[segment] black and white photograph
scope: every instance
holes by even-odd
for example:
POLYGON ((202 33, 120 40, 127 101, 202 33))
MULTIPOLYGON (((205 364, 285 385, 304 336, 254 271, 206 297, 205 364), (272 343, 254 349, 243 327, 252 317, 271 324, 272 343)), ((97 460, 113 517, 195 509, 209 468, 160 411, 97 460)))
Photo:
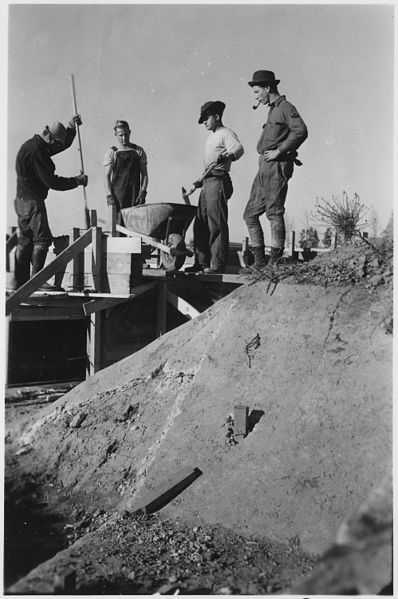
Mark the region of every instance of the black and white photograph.
POLYGON ((3 143, 4 302, 2 374, 4 389, 2 594, 23 596, 180 595, 374 596, 394 594, 393 513, 394 365, 394 143, 397 138, 395 105, 395 2, 341 3, 147 3, 10 2, 2 5, 3 143))

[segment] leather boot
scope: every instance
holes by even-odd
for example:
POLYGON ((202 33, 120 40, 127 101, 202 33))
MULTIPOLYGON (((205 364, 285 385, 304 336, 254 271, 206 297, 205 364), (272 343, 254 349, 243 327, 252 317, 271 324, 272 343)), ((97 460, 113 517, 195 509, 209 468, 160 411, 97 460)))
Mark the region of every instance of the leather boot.
POLYGON ((255 246, 251 248, 254 256, 254 263, 250 266, 240 269, 239 274, 251 274, 257 272, 261 272, 261 270, 265 268, 266 264, 267 264, 265 254, 265 246, 255 246))
POLYGON ((11 290, 16 290, 29 280, 30 276, 30 266, 32 251, 32 246, 27 246, 17 245, 15 251, 14 274, 14 278, 11 285, 11 290))
POLYGON ((274 265, 278 263, 282 257, 284 252, 284 248, 277 248, 271 247, 271 253, 268 265, 274 265))
MULTIPOLYGON (((32 277, 39 272, 43 268, 45 263, 48 250, 47 246, 34 246, 32 256, 32 277)), ((45 282, 37 289, 40 291, 51 291, 62 290, 59 286, 48 284, 50 283, 45 282)))

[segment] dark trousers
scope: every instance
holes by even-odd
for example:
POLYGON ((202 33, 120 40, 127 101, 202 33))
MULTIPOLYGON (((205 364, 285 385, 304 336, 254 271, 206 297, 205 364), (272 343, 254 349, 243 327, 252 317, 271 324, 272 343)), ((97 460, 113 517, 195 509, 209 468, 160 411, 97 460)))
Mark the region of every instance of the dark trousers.
POLYGON ((223 177, 212 177, 206 178, 203 182, 203 186, 200 195, 197 213, 194 224, 194 240, 197 262, 204 267, 210 266, 216 269, 222 269, 227 263, 229 247, 228 208, 227 202, 233 193, 232 182, 227 172, 223 177))
POLYGON ((275 248, 283 248, 285 243, 285 224, 284 219, 285 203, 288 187, 288 181, 291 177, 293 173, 293 161, 277 161, 265 162, 264 158, 260 155, 260 166, 257 174, 253 182, 249 200, 246 206, 243 217, 246 223, 250 237, 251 245, 254 247, 264 246, 264 236, 259 217, 265 213, 270 223, 271 231, 271 246, 275 248))
POLYGON ((44 201, 28 200, 21 199, 17 197, 14 201, 15 210, 18 217, 18 226, 19 230, 18 245, 25 247, 29 247, 33 249, 33 245, 48 248, 52 242, 52 234, 49 226, 46 208, 44 201))

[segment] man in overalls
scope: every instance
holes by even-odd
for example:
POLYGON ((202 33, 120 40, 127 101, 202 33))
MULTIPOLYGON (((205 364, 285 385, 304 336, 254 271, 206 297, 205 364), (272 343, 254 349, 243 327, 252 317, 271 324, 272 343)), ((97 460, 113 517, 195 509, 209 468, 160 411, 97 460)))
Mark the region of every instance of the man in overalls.
POLYGON ((279 82, 272 71, 261 70, 255 72, 252 79, 249 83, 253 90, 257 104, 254 109, 261 104, 269 106, 268 117, 257 145, 257 151, 259 155, 259 170, 253 182, 249 200, 246 206, 243 217, 246 223, 254 256, 254 264, 250 267, 241 270, 242 275, 255 271, 261 271, 267 264, 265 253, 264 236, 260 220, 260 216, 265 213, 270 223, 271 233, 271 254, 268 264, 276 264, 283 254, 285 242, 285 224, 284 219, 285 203, 289 180, 293 174, 294 164, 301 165, 297 157, 297 150, 308 136, 307 128, 296 108, 284 96, 279 94, 277 86, 279 82))
POLYGON ((143 148, 134 143, 130 142, 131 131, 127 122, 119 119, 114 126, 114 134, 116 138, 116 145, 108 149, 105 155, 103 163, 105 170, 104 179, 107 202, 108 205, 115 205, 117 214, 117 224, 123 224, 120 212, 121 209, 144 204, 146 199, 148 182, 147 161, 147 157, 143 148))

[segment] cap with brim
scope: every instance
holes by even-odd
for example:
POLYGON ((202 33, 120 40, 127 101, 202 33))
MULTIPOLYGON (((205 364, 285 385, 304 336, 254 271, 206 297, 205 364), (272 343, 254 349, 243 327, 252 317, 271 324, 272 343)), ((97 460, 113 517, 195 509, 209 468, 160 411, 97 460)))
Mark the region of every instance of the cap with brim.
POLYGON ((272 84, 276 85, 280 83, 280 79, 275 79, 275 74, 271 71, 263 70, 259 70, 254 73, 251 81, 247 83, 252 87, 257 85, 260 86, 272 84))
POLYGON ((221 117, 226 105, 221 101, 207 101, 201 108, 200 113, 200 117, 198 121, 199 124, 203 123, 207 116, 217 114, 221 117))
POLYGON ((50 125, 46 126, 46 131, 59 141, 64 144, 66 139, 66 130, 63 124, 59 122, 54 122, 50 125))

